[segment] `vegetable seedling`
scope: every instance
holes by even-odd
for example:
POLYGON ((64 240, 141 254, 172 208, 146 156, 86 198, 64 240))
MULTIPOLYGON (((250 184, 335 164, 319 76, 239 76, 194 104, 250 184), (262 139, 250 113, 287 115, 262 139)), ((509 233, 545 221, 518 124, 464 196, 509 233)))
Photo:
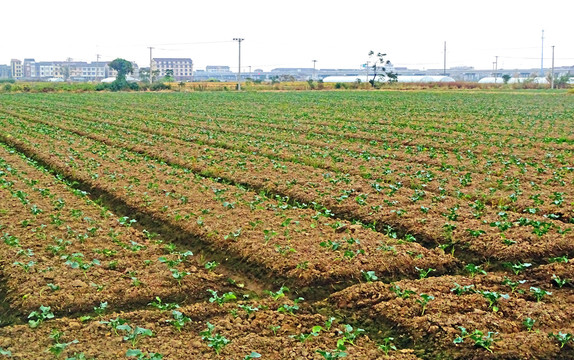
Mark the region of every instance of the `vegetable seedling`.
POLYGON ((560 344, 561 345, 560 348, 563 348, 565 344, 569 341, 574 341, 574 337, 573 336, 571 333, 564 333, 560 331, 558 334, 550 333, 549 332, 549 337, 552 338, 556 339, 560 344))
POLYGON ((361 270, 361 272, 362 276, 365 281, 370 283, 371 282, 378 280, 378 277, 376 276, 374 271, 366 271, 361 270))
POLYGON ((270 296, 276 301, 280 298, 285 296, 285 292, 286 294, 289 290, 289 288, 284 286, 283 286, 276 292, 274 292, 266 290, 263 292, 270 296))
POLYGON ((463 343, 466 338, 469 338, 474 341, 474 346, 481 347, 492 353, 492 349, 490 348, 494 341, 500 340, 493 338, 499 333, 492 332, 488 332, 486 336, 482 331, 477 329, 470 333, 463 327, 458 327, 461 331, 461 335, 453 340, 453 344, 459 344, 463 343))
POLYGON ((510 295, 506 294, 501 294, 497 292, 486 291, 482 291, 481 293, 489 302, 489 308, 492 308, 493 312, 497 312, 499 310, 498 303, 499 299, 503 299, 508 300, 510 295))
POLYGON ((236 295, 232 292, 230 292, 226 293, 221 296, 218 296, 218 292, 210 289, 206 290, 213 296, 209 298, 209 302, 212 303, 216 302, 219 306, 223 306, 224 303, 237 299, 236 295))
POLYGON ((35 328, 39 326, 45 320, 54 318, 54 314, 51 311, 51 307, 49 306, 40 306, 39 311, 34 311, 29 314, 28 317, 29 320, 28 323, 31 328, 35 328))
POLYGON ((529 317, 523 321, 523 325, 526 327, 529 332, 533 330, 532 329, 536 321, 529 317))
POLYGON ((187 322, 189 322, 192 320, 188 317, 187 317, 180 312, 176 310, 172 310, 172 314, 174 318, 173 320, 165 320, 173 326, 180 332, 187 322))
POLYGON ((422 309, 421 316, 423 316, 425 312, 427 306, 430 301, 434 300, 434 296, 423 293, 421 293, 420 296, 421 298, 415 301, 418 303, 422 306, 422 309))
POLYGON ((218 356, 223 348, 231 342, 231 341, 224 336, 220 334, 214 334, 215 326, 208 322, 207 323, 207 330, 200 332, 203 341, 208 341, 208 346, 214 349, 218 356))
POLYGON ((147 355, 140 350, 138 349, 128 349, 126 353, 126 357, 135 357, 139 360, 159 360, 163 359, 163 355, 162 355, 158 353, 153 353, 151 352, 147 354, 147 355))
POLYGON ((539 302, 540 302, 544 296, 548 295, 552 295, 552 292, 548 292, 544 290, 537 287, 530 287, 530 291, 535 297, 538 303, 539 302))
POLYGON ((118 335, 117 331, 119 326, 127 323, 127 320, 122 319, 118 317, 114 319, 110 319, 109 321, 100 321, 101 324, 106 324, 110 326, 112 328, 115 335, 118 335))
POLYGON ((133 328, 127 324, 123 324, 118 326, 117 325, 117 330, 121 330, 126 332, 126 335, 122 339, 126 341, 130 341, 133 347, 135 347, 141 336, 154 336, 151 330, 139 327, 133 328))
POLYGON ((388 354, 391 350, 396 351, 397 349, 395 345, 391 342, 395 339, 392 337, 387 337, 383 339, 383 343, 378 346, 378 348, 382 350, 385 354, 385 355, 389 355, 388 354))

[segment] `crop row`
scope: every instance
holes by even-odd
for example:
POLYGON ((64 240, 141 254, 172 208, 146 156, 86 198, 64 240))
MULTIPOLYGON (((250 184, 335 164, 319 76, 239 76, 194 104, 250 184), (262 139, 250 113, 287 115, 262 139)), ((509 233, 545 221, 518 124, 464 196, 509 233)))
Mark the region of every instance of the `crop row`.
POLYGON ((207 289, 220 290, 226 287, 224 280, 221 276, 203 269, 190 252, 179 252, 173 244, 164 243, 156 234, 136 230, 132 225, 136 221, 127 217, 119 217, 90 201, 82 191, 73 189, 38 166, 9 149, 0 146, 0 195, 2 206, 0 217, 0 233, 2 237, 0 252, 3 262, 2 273, 7 291, 6 300, 17 313, 26 314, 42 306, 49 306, 58 313, 66 313, 90 310, 104 303, 111 308, 132 307, 142 303, 146 304, 158 296, 165 299, 181 299, 185 296, 188 300, 204 299, 208 296, 207 289), (173 270, 191 275, 179 281, 173 277, 173 270))
POLYGON ((148 132, 157 140, 158 134, 186 141, 192 140, 201 144, 265 156, 275 160, 295 162, 332 171, 347 173, 387 183, 407 183, 410 188, 423 188, 428 191, 471 200, 479 200, 488 205, 504 206, 507 210, 545 215, 567 221, 574 217, 574 207, 569 188, 574 179, 574 168, 563 158, 557 167, 543 159, 539 163, 506 154, 500 158, 489 159, 475 150, 457 153, 455 163, 449 162, 445 152, 433 155, 441 159, 424 159, 428 155, 432 156, 435 150, 424 147, 422 155, 415 151, 394 151, 381 144, 385 151, 369 146, 355 150, 335 148, 329 143, 312 144, 316 140, 304 140, 301 145, 288 133, 282 136, 276 136, 250 129, 246 132, 238 127, 229 129, 219 124, 197 128, 175 122, 150 120, 141 115, 133 120, 127 119, 125 113, 104 121, 98 116, 44 109, 39 112, 33 109, 18 109, 18 113, 4 110, 15 115, 52 122, 54 115, 65 116, 59 122, 85 132, 90 131, 108 132, 116 127, 131 134, 133 130, 148 132))
MULTIPOLYGON (((119 146, 123 146, 214 177, 222 177, 234 182, 286 195, 300 202, 319 203, 337 214, 368 223, 375 222, 389 225, 412 233, 429 243, 440 244, 446 247, 454 246, 473 251, 481 256, 492 256, 500 259, 530 261, 534 258, 560 256, 571 251, 570 225, 535 214, 522 215, 501 209, 494 211, 480 201, 464 202, 448 196, 427 194, 424 190, 404 188, 399 184, 385 185, 354 176, 346 176, 342 174, 333 174, 294 163, 280 163, 264 157, 251 157, 222 150, 202 148, 167 138, 153 138, 150 134, 140 133, 140 137, 134 136, 133 131, 114 135, 114 131, 107 131, 104 136, 81 131, 74 131, 83 135, 119 146), (274 178, 267 177, 270 171, 274 172, 274 178)), ((36 128, 38 132, 55 131, 52 127, 42 124, 29 123, 23 126, 27 130, 36 128)), ((12 121, 14 125, 23 124, 24 120, 12 121)))
POLYGON ((273 360, 303 358, 310 359, 389 359, 388 354, 398 360, 417 360, 410 350, 398 350, 392 337, 387 337, 377 342, 368 337, 365 329, 338 321, 333 317, 312 313, 302 298, 292 301, 285 297, 286 289, 272 294, 270 298, 261 300, 236 300, 180 306, 175 303, 165 303, 158 309, 118 312, 101 312, 98 317, 84 321, 72 318, 46 319, 34 329, 24 325, 0 328, 0 353, 19 359, 57 358, 78 359, 148 359, 152 360, 169 359, 222 359, 245 360, 261 358, 273 360))
POLYGON ((522 358, 567 359, 574 355, 574 311, 572 304, 574 293, 572 274, 574 269, 571 259, 564 258, 565 263, 546 265, 530 271, 527 267, 522 270, 516 269, 515 274, 488 273, 479 267, 466 268, 474 272, 466 276, 444 276, 413 281, 405 280, 390 284, 378 283, 355 285, 331 296, 329 302, 342 309, 353 309, 366 318, 372 318, 378 324, 391 324, 409 337, 415 346, 425 349, 425 355, 430 358, 479 359, 522 358), (557 274, 560 270, 563 277, 557 274))
MULTIPOLYGON (((153 111, 156 115, 169 117, 175 114, 196 118, 252 120, 290 124, 309 124, 323 126, 333 126, 340 130, 346 128, 380 132, 381 128, 384 132, 393 127, 417 131, 417 137, 450 134, 455 138, 472 134, 475 138, 483 134, 490 137, 484 139, 493 143, 498 142, 490 136, 506 137, 502 142, 516 140, 522 146, 534 139, 543 143, 560 143, 573 136, 561 127, 572 115, 572 110, 565 104, 569 101, 563 97, 542 95, 532 96, 501 94, 410 93, 406 94, 387 92, 378 94, 288 94, 278 97, 267 94, 252 94, 240 96, 235 94, 166 94, 157 97, 128 95, 118 96, 114 104, 106 104, 106 108, 124 111, 128 108, 136 109, 141 112, 153 111), (171 103, 168 110, 163 105, 167 102, 171 103), (517 134, 526 136, 518 139, 517 134), (214 106, 224 103, 228 106, 214 106)), ((103 104, 94 96, 84 95, 80 101, 75 95, 59 102, 45 96, 38 96, 29 101, 42 101, 64 107, 79 101, 91 110, 99 111, 103 104)))
POLYGON ((257 194, 240 187, 222 184, 199 176, 186 169, 168 165, 145 156, 109 146, 65 131, 50 127, 19 129, 11 128, 7 122, 1 136, 6 141, 30 154, 67 176, 110 194, 137 211, 148 214, 158 221, 169 223, 175 229, 180 229, 197 238, 205 245, 219 252, 225 252, 235 259, 243 259, 258 272, 272 273, 275 281, 287 280, 298 285, 347 283, 359 281, 371 271, 385 279, 404 276, 417 277, 420 269, 436 268, 442 274, 456 261, 438 249, 430 251, 416 243, 400 241, 333 217, 329 210, 317 204, 313 209, 301 204, 290 205, 283 197, 269 198, 263 193, 257 194))
MULTIPOLYGON (((26 106, 62 114, 96 114, 101 120, 119 117, 147 122, 157 121, 164 126, 190 126, 214 130, 228 130, 234 133, 249 129, 249 133, 278 136, 291 141, 307 143, 311 140, 318 143, 335 144, 339 147, 364 147, 364 151, 368 153, 376 152, 379 147, 383 150, 382 156, 393 157, 414 156, 428 162, 441 164, 446 162, 451 165, 481 167, 485 165, 489 167, 500 163, 506 171, 512 168, 523 173, 525 163, 537 169, 557 170, 565 164, 563 159, 573 152, 569 144, 558 145, 554 144, 546 146, 544 142, 529 142, 531 138, 523 139, 523 128, 517 129, 498 142, 498 150, 494 146, 496 142, 490 138, 483 141, 478 141, 472 129, 466 129, 467 136, 457 134, 443 144, 440 140, 444 135, 434 134, 430 135, 423 129, 405 129, 401 127, 393 130, 393 124, 386 124, 380 129, 368 129, 359 135, 353 125, 336 125, 336 119, 328 118, 323 127, 314 127, 315 123, 301 125, 296 119, 277 123, 277 119, 264 117, 257 113, 244 116, 226 118, 213 116, 209 114, 201 115, 154 108, 152 113, 147 108, 141 109, 137 105, 144 105, 141 100, 127 105, 120 101, 115 111, 112 106, 90 105, 80 102, 55 106, 54 104, 38 105, 31 101, 26 106), (520 150, 513 149, 509 141, 521 137, 520 143, 524 149, 520 150), (546 157, 539 158, 540 151, 545 151, 546 157)), ((469 120, 462 118, 457 127, 464 127, 469 120)), ((20 103, 7 103, 7 107, 21 107, 20 103)), ((428 122, 434 126, 435 122, 428 122)), ((473 123, 473 127, 480 125, 473 123)))

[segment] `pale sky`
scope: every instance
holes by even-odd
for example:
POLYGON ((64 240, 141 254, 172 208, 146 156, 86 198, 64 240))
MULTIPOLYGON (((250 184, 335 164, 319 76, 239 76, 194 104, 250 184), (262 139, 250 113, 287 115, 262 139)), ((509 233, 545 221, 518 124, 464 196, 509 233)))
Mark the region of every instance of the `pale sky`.
POLYGON ((555 44, 555 66, 574 66, 574 0, 521 1, 511 0, 448 0, 426 1, 404 0, 386 1, 308 0, 272 1, 254 0, 232 1, 179 0, 160 2, 149 2, 126 0, 40 0, 12 1, 2 0, 0 7, 1 19, 0 64, 9 64, 11 58, 33 58, 37 61, 63 61, 69 57, 76 61, 95 61, 97 53, 107 62, 119 57, 134 61, 141 67, 149 66, 149 46, 155 47, 153 57, 188 57, 193 59, 196 69, 204 69, 206 65, 227 65, 237 72, 238 44, 231 39, 238 36, 245 39, 242 43, 242 70, 261 68, 267 70, 278 67, 313 67, 313 60, 317 60, 317 68, 358 68, 367 61, 368 51, 385 52, 395 66, 422 69, 443 68, 443 42, 447 41, 447 67, 473 66, 477 69, 491 69, 497 55, 499 69, 540 68, 542 44, 541 36, 544 29, 544 68, 551 67, 551 46, 555 44))

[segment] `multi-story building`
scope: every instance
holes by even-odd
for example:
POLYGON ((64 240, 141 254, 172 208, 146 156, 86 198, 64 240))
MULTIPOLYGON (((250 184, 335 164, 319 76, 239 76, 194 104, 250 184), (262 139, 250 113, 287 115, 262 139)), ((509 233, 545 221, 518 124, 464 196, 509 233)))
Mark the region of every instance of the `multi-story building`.
POLYGON ((188 58, 153 58, 153 71, 159 70, 159 76, 163 78, 166 74, 166 70, 173 70, 173 76, 176 81, 189 81, 193 80, 193 64, 192 59, 188 58))
POLYGON ((10 68, 11 66, 11 77, 17 79, 18 79, 23 77, 23 70, 22 61, 17 59, 11 59, 10 68))
POLYGON ((11 69, 9 65, 0 65, 0 79, 12 78, 11 77, 11 69))
MULTIPOLYGON (((113 77, 117 76, 117 72, 108 66, 109 62, 95 62, 89 63, 85 62, 61 61, 37 62, 33 59, 25 59, 23 64, 18 59, 13 59, 9 68, 9 73, 6 77, 11 77, 29 80, 44 80, 54 78, 76 81, 97 81, 109 77, 113 77)), ((139 69, 136 63, 132 62, 134 71, 132 76, 136 79, 139 75, 139 69)))
POLYGON ((36 71, 37 69, 35 65, 35 60, 33 59, 27 58, 29 59, 24 59, 22 75, 23 75, 23 78, 35 78, 36 76, 36 71))
POLYGON ((207 66, 206 67, 206 72, 211 73, 227 73, 231 72, 230 67, 228 66, 217 66, 209 65, 207 66))

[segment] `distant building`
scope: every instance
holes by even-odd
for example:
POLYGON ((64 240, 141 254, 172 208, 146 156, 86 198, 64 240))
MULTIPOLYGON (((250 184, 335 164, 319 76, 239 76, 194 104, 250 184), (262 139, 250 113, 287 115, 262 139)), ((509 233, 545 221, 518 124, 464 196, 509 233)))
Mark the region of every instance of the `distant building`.
MULTIPOLYGON (((107 77, 113 77, 117 76, 117 72, 109 68, 109 62, 94 62, 90 63, 86 62, 68 61, 57 61, 37 62, 33 59, 25 59, 23 64, 19 59, 13 59, 9 67, 10 73, 7 77, 13 77, 19 79, 33 81, 39 81, 51 79, 58 79, 74 81, 96 81, 101 80, 107 77)), ((139 75, 139 69, 136 63, 132 61, 133 71, 133 77, 137 78, 139 75)))
POLYGON ((209 65, 207 66, 206 67, 206 72, 209 73, 227 73, 231 72, 231 71, 229 66, 217 66, 209 65))
POLYGON ((159 71, 159 77, 164 77, 167 70, 173 70, 173 76, 176 81, 189 81, 193 80, 193 63, 192 59, 188 58, 153 58, 153 65, 154 71, 157 70, 159 71))
POLYGON ((11 78, 11 69, 9 65, 0 65, 0 79, 4 79, 11 78))
POLYGON ((22 78, 23 76, 23 70, 22 61, 21 61, 17 59, 12 59, 10 64, 11 72, 11 77, 17 79, 22 78))
POLYGON ((29 59, 24 59, 22 75, 23 78, 31 78, 36 77, 36 71, 35 60, 33 59, 27 58, 29 59))

